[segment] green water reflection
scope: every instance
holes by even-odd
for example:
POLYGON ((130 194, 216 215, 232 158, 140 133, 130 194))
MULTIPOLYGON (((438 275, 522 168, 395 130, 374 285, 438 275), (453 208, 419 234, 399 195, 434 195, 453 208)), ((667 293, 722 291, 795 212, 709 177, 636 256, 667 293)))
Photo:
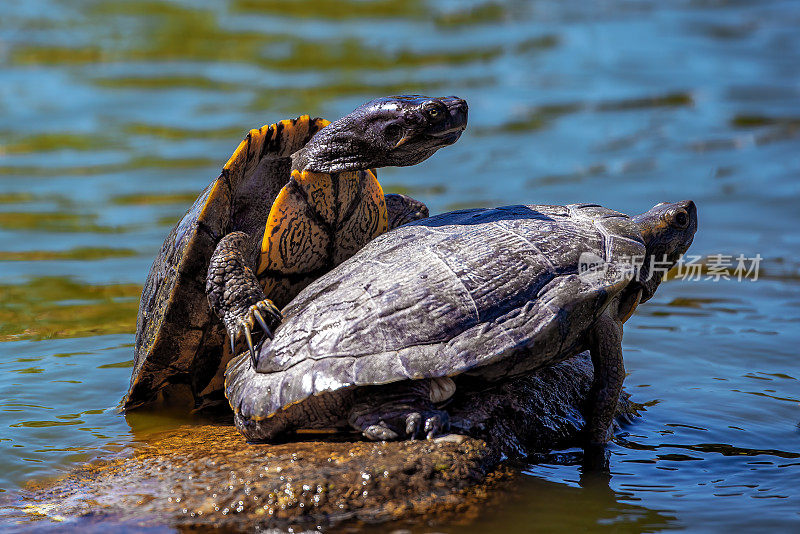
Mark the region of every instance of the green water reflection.
POLYGON ((135 284, 91 285, 60 277, 44 277, 31 280, 24 284, 0 285, 0 341, 27 339, 50 339, 64 337, 80 337, 134 332, 141 286, 135 284))

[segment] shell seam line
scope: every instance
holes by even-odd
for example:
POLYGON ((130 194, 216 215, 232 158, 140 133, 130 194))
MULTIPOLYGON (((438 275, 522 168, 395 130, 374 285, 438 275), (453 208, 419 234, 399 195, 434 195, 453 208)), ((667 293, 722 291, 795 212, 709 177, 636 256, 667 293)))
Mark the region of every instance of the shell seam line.
POLYGON ((293 177, 287 185, 289 187, 300 196, 305 205, 305 210, 308 217, 314 221, 319 226, 330 235, 332 234, 332 230, 331 226, 314 207, 307 196, 306 192, 298 182, 293 177))
POLYGON ((519 234, 508 227, 500 226, 501 229, 517 237, 525 242, 539 255, 542 260, 546 262, 548 266, 552 271, 556 271, 556 267, 548 257, 542 253, 542 252, 535 244, 525 237, 523 235, 519 234))
POLYGON ((464 290, 471 304, 476 316, 476 320, 480 323, 481 319, 476 302, 466 286, 463 282, 451 267, 438 255, 434 249, 430 249, 431 255, 437 259, 453 276, 455 280, 464 290))
POLYGON ((351 200, 341 219, 337 223, 338 229, 342 228, 346 222, 350 220, 354 214, 359 204, 365 189, 366 175, 366 171, 359 171, 359 183, 357 192, 351 200))

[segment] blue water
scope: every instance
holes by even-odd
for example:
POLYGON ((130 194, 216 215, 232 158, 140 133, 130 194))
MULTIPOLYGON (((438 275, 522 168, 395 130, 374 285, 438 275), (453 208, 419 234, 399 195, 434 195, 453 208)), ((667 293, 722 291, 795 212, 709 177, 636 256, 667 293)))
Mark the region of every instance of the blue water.
MULTIPOLYGON (((435 213, 461 207, 529 203, 596 202, 627 213, 642 212, 661 200, 694 199, 701 222, 691 255, 763 256, 757 280, 669 281, 625 326, 626 389, 648 409, 611 445, 610 478, 587 476, 564 455, 527 465, 515 480, 514 498, 473 525, 474 531, 603 530, 648 531, 676 528, 704 531, 751 529, 797 530, 800 526, 800 390, 797 349, 800 344, 800 179, 800 6, 797 2, 689 1, 520 2, 502 1, 163 1, 136 2, 31 0, 4 4, 0 25, 0 485, 0 491, 12 492, 32 479, 53 476, 83 460, 126 447, 146 428, 172 425, 170 420, 129 422, 113 410, 128 386, 138 292, 162 239, 201 189, 212 179, 248 129, 305 113, 337 118, 369 98, 394 93, 456 94, 470 101, 470 126, 460 141, 419 166, 379 172, 384 189, 420 197, 435 213)), ((456 532, 465 527, 440 525, 437 530, 456 532)))

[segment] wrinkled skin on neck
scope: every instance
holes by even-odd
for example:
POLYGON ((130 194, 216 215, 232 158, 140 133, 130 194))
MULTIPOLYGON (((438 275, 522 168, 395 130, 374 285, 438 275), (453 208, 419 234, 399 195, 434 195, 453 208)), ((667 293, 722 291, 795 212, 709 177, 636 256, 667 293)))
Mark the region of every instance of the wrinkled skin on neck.
POLYGON ((318 132, 305 147, 292 156, 294 170, 324 173, 351 171, 390 166, 410 166, 425 160, 440 148, 456 142, 467 125, 468 106, 465 101, 454 96, 448 97, 432 98, 419 95, 406 95, 379 98, 362 105, 346 116, 332 123, 318 132))
POLYGON ((632 218, 640 227, 647 252, 637 278, 637 284, 642 290, 641 302, 645 302, 652 297, 662 280, 664 273, 675 264, 690 246, 697 228, 697 210, 695 204, 690 200, 673 203, 661 203, 655 206, 650 210, 632 218), (656 271, 652 271, 653 266, 660 268, 656 271))

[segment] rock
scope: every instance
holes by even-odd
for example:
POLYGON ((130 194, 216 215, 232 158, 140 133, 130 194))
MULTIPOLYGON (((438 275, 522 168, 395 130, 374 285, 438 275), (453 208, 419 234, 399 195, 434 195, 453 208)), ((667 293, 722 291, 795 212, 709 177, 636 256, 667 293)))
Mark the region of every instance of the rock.
MULTIPOLYGON (((455 433, 431 441, 375 442, 362 441, 355 435, 303 432, 295 442, 276 444, 247 444, 230 423, 189 425, 162 432, 127 454, 81 466, 55 482, 32 485, 12 504, 27 522, 47 518, 85 527, 97 524, 197 527, 208 525, 250 528, 254 525, 307 528, 351 521, 395 521, 412 517, 441 517, 448 512, 462 518, 477 514, 513 471, 499 466, 502 459, 518 457, 576 443, 584 423, 585 401, 591 382, 592 365, 585 354, 527 376, 483 390, 462 387, 449 407, 455 433)), ((626 396, 619 404, 622 414, 635 413, 626 396)))

